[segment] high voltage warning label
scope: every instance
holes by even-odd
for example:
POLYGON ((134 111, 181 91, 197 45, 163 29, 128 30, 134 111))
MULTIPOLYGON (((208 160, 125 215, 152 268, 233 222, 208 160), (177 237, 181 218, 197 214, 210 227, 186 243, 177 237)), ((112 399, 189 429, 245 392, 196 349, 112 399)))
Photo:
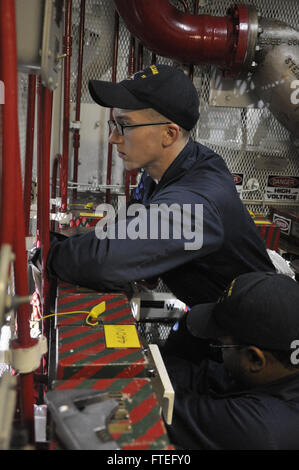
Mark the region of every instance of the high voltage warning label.
POLYGON ((265 201, 299 201, 299 177, 287 176, 278 176, 272 175, 267 177, 268 179, 265 194, 265 201))

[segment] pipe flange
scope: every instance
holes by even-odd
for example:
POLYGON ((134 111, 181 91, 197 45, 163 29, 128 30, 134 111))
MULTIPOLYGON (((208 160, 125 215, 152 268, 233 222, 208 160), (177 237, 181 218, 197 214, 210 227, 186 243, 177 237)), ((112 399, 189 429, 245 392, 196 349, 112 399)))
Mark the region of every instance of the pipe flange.
POLYGON ((227 14, 231 16, 232 22, 232 40, 233 44, 231 47, 231 52, 228 56, 227 68, 224 75, 236 76, 242 71, 250 69, 255 65, 253 62, 258 34, 258 12, 255 7, 249 5, 235 4, 228 9, 227 14))

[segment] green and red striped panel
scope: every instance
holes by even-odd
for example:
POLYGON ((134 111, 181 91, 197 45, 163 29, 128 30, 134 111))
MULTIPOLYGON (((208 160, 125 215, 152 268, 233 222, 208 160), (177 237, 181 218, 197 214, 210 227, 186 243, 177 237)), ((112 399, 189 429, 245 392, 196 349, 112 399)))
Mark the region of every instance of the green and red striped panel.
POLYGON ((61 295, 73 293, 88 292, 94 292, 89 289, 80 287, 69 283, 63 282, 62 281, 58 283, 57 290, 57 295, 58 297, 61 295))
POLYGON ((79 380, 68 380, 58 381, 53 383, 53 388, 57 390, 64 390, 77 388, 99 390, 110 394, 119 401, 120 407, 126 410, 126 417, 120 420, 112 419, 113 424, 122 428, 122 431, 116 432, 110 431, 112 437, 123 450, 173 450, 174 448, 170 443, 166 431, 165 426, 160 414, 160 407, 156 397, 153 391, 150 379, 140 379, 136 378, 130 379, 87 379, 82 378, 79 380))
POLYGON ((145 377, 148 361, 141 347, 139 348, 106 348, 103 326, 92 327, 84 326, 75 326, 67 327, 63 326, 58 328, 58 354, 57 377, 59 379, 71 378, 75 379, 83 377, 88 378, 114 378, 145 377))
POLYGON ((93 292, 79 293, 74 290, 69 292, 61 291, 58 292, 59 295, 56 301, 56 326, 67 326, 84 325, 88 314, 86 313, 76 313, 63 315, 63 312, 75 312, 86 311, 90 312, 92 308, 104 301, 106 305, 106 310, 98 317, 99 323, 118 324, 134 324, 134 318, 132 314, 129 302, 126 296, 122 293, 101 293, 93 292))
POLYGON ((261 236, 265 243, 266 248, 276 251, 278 250, 279 243, 280 237, 280 228, 273 223, 274 224, 268 225, 258 225, 258 228, 261 236))
POLYGON ((253 220, 259 232, 262 239, 264 240, 266 248, 277 251, 279 245, 280 235, 280 228, 274 223, 273 223, 264 216, 260 215, 255 215, 253 220))

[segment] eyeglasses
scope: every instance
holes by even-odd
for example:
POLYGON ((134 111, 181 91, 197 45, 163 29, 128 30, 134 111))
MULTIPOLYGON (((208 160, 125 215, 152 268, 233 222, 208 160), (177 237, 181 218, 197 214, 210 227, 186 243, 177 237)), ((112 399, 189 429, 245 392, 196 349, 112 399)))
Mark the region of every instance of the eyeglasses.
POLYGON ((172 123, 168 121, 167 122, 147 123, 143 124, 127 125, 123 125, 119 123, 114 120, 109 120, 108 123, 109 129, 111 133, 116 129, 118 134, 121 136, 125 135, 124 134, 124 129, 127 128, 131 128, 148 126, 152 126, 159 125, 168 124, 172 123))
POLYGON ((209 345, 212 349, 217 350, 228 349, 230 348, 241 349, 243 348, 247 346, 243 344, 243 345, 236 344, 232 345, 226 345, 216 344, 210 343, 209 345))

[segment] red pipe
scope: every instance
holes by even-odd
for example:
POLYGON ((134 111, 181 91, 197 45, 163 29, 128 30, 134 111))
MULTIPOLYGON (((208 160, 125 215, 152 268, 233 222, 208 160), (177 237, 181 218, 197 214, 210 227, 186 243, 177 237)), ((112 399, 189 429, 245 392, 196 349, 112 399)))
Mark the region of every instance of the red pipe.
MULTIPOLYGON (((57 174, 59 170, 59 181, 61 186, 62 176, 62 156, 61 154, 57 154, 54 159, 52 173, 51 193, 51 197, 52 199, 56 199, 57 193, 57 174)), ((51 230, 55 232, 55 220, 51 220, 51 230)), ((56 204, 52 204, 51 213, 55 213, 56 204)), ((61 196, 61 187, 60 190, 59 196, 61 196)))
POLYGON ((133 75, 135 73, 136 69, 135 54, 136 43, 135 39, 131 34, 130 41, 130 47, 129 58, 129 62, 128 71, 129 75, 133 75))
POLYGON ((42 125, 43 131, 41 139, 41 149, 40 156, 41 160, 39 164, 40 168, 42 168, 40 175, 39 188, 37 189, 41 192, 40 205, 38 208, 38 218, 40 221, 41 239, 42 247, 42 290, 41 307, 42 315, 46 315, 49 311, 50 303, 50 286, 46 272, 46 262, 50 245, 50 163, 51 132, 52 116, 52 112, 53 92, 45 87, 42 87, 41 93, 42 103, 42 125))
POLYGON ((143 46, 139 41, 138 48, 138 70, 142 70, 143 68, 143 46))
MULTIPOLYGON (((194 74, 194 64, 190 64, 189 69, 189 77, 193 82, 194 74)), ((193 13, 195 15, 197 15, 198 11, 199 4, 199 0, 194 0, 194 4, 193 13)))
MULTIPOLYGON (((25 240, 25 225, 23 209, 22 181, 20 159, 17 157, 15 175, 15 180, 16 202, 14 214, 15 214, 15 237, 14 242, 15 264, 15 291, 17 296, 28 296, 29 292, 27 274, 27 258, 25 240)), ((34 405, 35 401, 34 390, 34 379, 33 372, 20 375, 21 386, 20 391, 22 418, 23 424, 28 428, 30 442, 34 442, 34 405)), ((17 312, 17 340, 12 342, 12 346, 15 350, 20 348, 25 349, 33 346, 39 341, 30 337, 30 330, 31 308, 29 303, 19 305, 17 312)))
POLYGON ((14 10, 14 2, 4 1, 0 1, 0 45, 1 79, 4 84, 5 97, 5 104, 1 105, 2 111, 2 177, 1 200, 1 244, 6 244, 13 245, 15 222, 15 216, 14 209, 16 200, 15 195, 14 181, 15 177, 15 164, 18 147, 16 136, 18 135, 18 122, 16 118, 17 100, 17 87, 15 42, 9 38, 15 38, 14 10))
MULTIPOLYGON (((119 31, 119 16, 117 12, 115 12, 114 35, 113 52, 112 75, 112 82, 116 82, 117 74, 117 61, 118 53, 119 31)), ((112 161, 112 150, 113 148, 111 143, 109 141, 108 145, 107 166, 106 185, 111 185, 112 161)), ((110 190, 111 189, 107 188, 106 193, 106 202, 110 204, 110 190)), ((114 119, 113 118, 112 111, 110 108, 110 120, 114 119)))
MULTIPOLYGON (((1 74, 5 89, 5 106, 3 106, 3 177, 1 235, 1 242, 11 244, 15 255, 15 290, 17 296, 28 296, 27 261, 25 242, 25 228, 20 155, 19 143, 18 120, 17 77, 16 25, 15 2, 11 0, 1 0, 0 5, 0 26, 1 74)), ((20 420, 28 427, 30 441, 33 441, 34 417, 34 411, 33 407, 34 401, 33 373, 21 374, 21 389, 20 394, 22 415, 20 420)), ((30 307, 29 303, 20 306, 17 310, 17 340, 11 343, 14 348, 28 348, 36 343, 38 339, 32 339, 30 335, 30 307)))
MULTIPOLYGON (((41 82, 41 78, 39 75, 37 85, 37 182, 39 186, 42 178, 42 135, 43 131, 42 122, 43 117, 42 96, 42 91, 43 87, 41 82)), ((41 245, 41 222, 40 218, 37 213, 37 228, 36 232, 37 246, 40 247, 41 245)), ((37 208, 41 207, 41 203, 42 191, 38 186, 37 191, 37 208)))
POLYGON ((228 16, 221 17, 206 15, 194 15, 180 11, 166 0, 114 0, 117 9, 131 33, 140 40, 145 47, 158 54, 175 60, 185 64, 214 64, 229 70, 234 74, 241 70, 246 57, 249 28, 249 14, 247 8, 241 5, 236 5, 228 16))
MULTIPOLYGON (((128 72, 129 76, 133 75, 135 73, 136 69, 135 52, 136 42, 134 36, 131 35, 130 40, 129 54, 128 65, 128 72)), ((125 191, 126 199, 128 202, 130 195, 130 187, 132 172, 127 170, 125 170, 125 191)))
POLYGON ((64 52, 66 55, 64 63, 64 85, 63 130, 63 153, 62 180, 61 188, 62 190, 61 199, 62 197, 61 206, 61 212, 67 212, 67 199, 68 177, 69 144, 70 115, 70 72, 72 49, 71 24, 72 6, 72 0, 66 0, 65 27, 65 35, 63 39, 64 43, 64 52))
POLYGON ((28 77, 28 87, 27 110, 27 117, 26 140, 25 165, 24 188, 23 195, 24 193, 24 206, 25 228, 25 232, 26 236, 29 236, 30 211, 31 201, 32 173, 33 158, 34 136, 35 114, 35 107, 36 85, 36 76, 31 74, 28 77))
MULTIPOLYGON (((76 105, 76 112, 75 119, 78 123, 80 120, 81 97, 82 83, 82 73, 83 59, 84 37, 85 9, 85 0, 81 0, 80 13, 80 31, 79 42, 78 65, 77 82, 76 105)), ((79 129, 75 129, 73 139, 74 152, 73 173, 73 182, 78 183, 78 170, 79 156, 80 138, 80 134, 79 129)), ((73 193, 73 199, 76 200, 77 198, 77 188, 74 188, 73 193)))
MULTIPOLYGON (((136 59, 135 55, 136 47, 136 39, 131 34, 130 42, 129 63, 128 70, 129 76, 134 74, 136 71, 136 59)), ((138 172, 138 170, 125 171, 125 189, 126 199, 129 200, 130 196, 130 184, 136 184, 136 180, 138 172)), ((143 57, 143 46, 139 43, 138 50, 138 59, 137 61, 139 70, 142 69, 143 57)))

